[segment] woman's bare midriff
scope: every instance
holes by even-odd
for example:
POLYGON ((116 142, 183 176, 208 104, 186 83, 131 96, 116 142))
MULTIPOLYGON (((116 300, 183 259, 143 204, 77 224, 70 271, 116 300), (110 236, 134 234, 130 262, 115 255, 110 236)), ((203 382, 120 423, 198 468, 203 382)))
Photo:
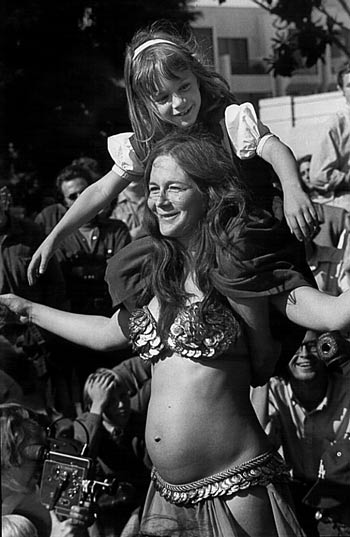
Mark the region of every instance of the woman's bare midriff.
POLYGON ((257 420, 249 399, 249 358, 246 356, 239 359, 235 358, 215 359, 200 363, 177 355, 173 355, 157 362, 154 366, 151 394, 146 429, 146 441, 149 454, 154 465, 165 480, 175 484, 190 482, 219 472, 249 460, 269 449, 270 445, 257 420))

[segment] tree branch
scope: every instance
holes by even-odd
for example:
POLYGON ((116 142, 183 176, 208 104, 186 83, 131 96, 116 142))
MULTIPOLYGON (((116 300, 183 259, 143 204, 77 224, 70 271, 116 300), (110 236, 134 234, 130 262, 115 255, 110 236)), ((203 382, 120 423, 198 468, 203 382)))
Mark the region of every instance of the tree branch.
MULTIPOLYGON (((316 9, 327 17, 327 19, 333 23, 341 28, 343 28, 348 30, 350 29, 346 26, 345 26, 343 22, 339 21, 332 16, 325 7, 321 6, 318 7, 314 9, 316 9)), ((348 12, 350 17, 350 9, 348 8, 346 8, 347 14, 348 12)), ((338 0, 342 5, 343 0, 338 0)))
POLYGON ((347 3, 346 0, 338 0, 339 3, 344 10, 349 16, 350 18, 350 7, 347 3))
POLYGON ((266 10, 270 13, 271 13, 271 8, 270 8, 263 3, 258 0, 251 0, 253 3, 266 10))
POLYGON ((346 56, 346 57, 350 59, 350 52, 342 42, 339 38, 334 35, 333 35, 332 39, 334 43, 346 56))

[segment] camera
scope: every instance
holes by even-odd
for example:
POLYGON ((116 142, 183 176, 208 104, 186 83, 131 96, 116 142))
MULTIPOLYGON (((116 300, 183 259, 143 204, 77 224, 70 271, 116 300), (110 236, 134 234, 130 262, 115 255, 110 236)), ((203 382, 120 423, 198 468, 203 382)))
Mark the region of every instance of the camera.
POLYGON ((114 495, 118 487, 117 480, 110 480, 101 481, 95 480, 95 462, 89 457, 84 455, 87 449, 87 444, 83 444, 71 438, 54 438, 48 437, 48 448, 42 450, 37 459, 41 460, 42 466, 40 485, 40 495, 41 503, 51 510, 53 509, 62 518, 68 518, 72 506, 80 505, 85 501, 97 502, 98 495, 102 494, 114 495))
POLYGON ((325 363, 327 367, 343 367, 346 363, 350 361, 350 343, 337 331, 333 331, 331 332, 326 332, 320 335, 317 339, 317 353, 319 358, 325 363))

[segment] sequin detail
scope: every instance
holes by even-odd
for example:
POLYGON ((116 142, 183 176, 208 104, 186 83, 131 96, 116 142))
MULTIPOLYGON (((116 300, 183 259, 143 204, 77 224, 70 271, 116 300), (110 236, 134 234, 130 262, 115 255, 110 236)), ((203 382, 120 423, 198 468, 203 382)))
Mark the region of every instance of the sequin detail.
POLYGON ((289 482, 289 474, 288 469, 281 457, 273 449, 247 462, 224 471, 194 482, 178 485, 171 484, 163 480, 155 468, 152 469, 151 477, 159 494, 171 503, 180 505, 193 504, 197 503, 208 498, 226 495, 231 495, 253 486, 266 486, 272 482, 289 482))
POLYGON ((147 360, 151 359, 159 355, 165 348, 165 347, 157 333, 157 325, 155 320, 146 305, 143 308, 137 309, 132 312, 129 322, 129 328, 131 340, 134 348, 139 354, 142 359, 147 360))
POLYGON ((210 304, 204 314, 201 310, 199 302, 194 302, 179 312, 170 328, 167 344, 163 343, 157 333, 157 324, 149 309, 145 306, 132 312, 129 323, 130 336, 135 350, 146 360, 156 357, 167 348, 187 358, 214 358, 228 350, 230 346, 234 344, 240 334, 240 326, 236 317, 231 309, 219 303, 210 304))

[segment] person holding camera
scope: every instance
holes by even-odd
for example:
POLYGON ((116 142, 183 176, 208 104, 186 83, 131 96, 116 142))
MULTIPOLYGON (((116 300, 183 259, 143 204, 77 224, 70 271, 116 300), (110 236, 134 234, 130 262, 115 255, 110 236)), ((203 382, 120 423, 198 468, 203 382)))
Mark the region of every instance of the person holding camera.
POLYGON ((308 537, 316 537, 320 535, 318 522, 333 522, 339 529, 346 527, 350 532, 350 403, 349 378, 346 372, 346 364, 350 359, 350 352, 345 340, 337 333, 318 334, 309 330, 298 350, 292 358, 282 376, 271 378, 269 384, 269 420, 266 430, 271 441, 282 453, 291 470, 292 479, 291 488, 295 503, 297 517, 308 537))
POLYGON ((95 524, 90 531, 90 537, 108 534, 119 535, 135 509, 138 512, 145 499, 150 480, 151 463, 148 457, 145 445, 145 428, 147 409, 150 396, 150 378, 146 379, 133 397, 129 395, 126 383, 118 372, 118 366, 112 370, 99 368, 87 378, 84 388, 84 407, 85 411, 74 423, 74 437, 82 442, 86 441, 86 430, 88 434, 89 456, 97 460, 97 473, 99 480, 110 479, 116 479, 118 486, 114 496, 104 495, 98 499, 98 516, 95 524))
POLYGON ((1 483, 2 515, 20 515, 32 522, 36 529, 38 537, 88 537, 87 527, 92 523, 91 508, 91 502, 86 502, 82 505, 72 506, 69 517, 62 521, 53 509, 49 510, 41 503, 39 495, 39 485, 43 461, 43 454, 47 445, 45 426, 40 420, 39 415, 21 405, 14 403, 0 404, 1 461, 1 483))

